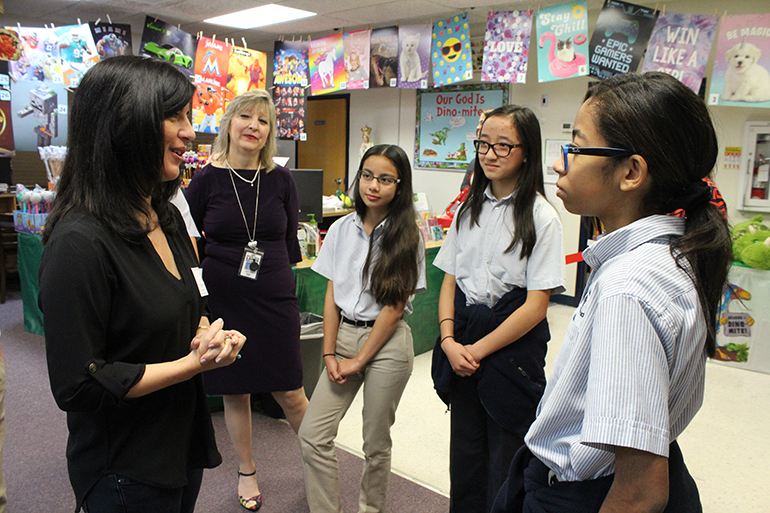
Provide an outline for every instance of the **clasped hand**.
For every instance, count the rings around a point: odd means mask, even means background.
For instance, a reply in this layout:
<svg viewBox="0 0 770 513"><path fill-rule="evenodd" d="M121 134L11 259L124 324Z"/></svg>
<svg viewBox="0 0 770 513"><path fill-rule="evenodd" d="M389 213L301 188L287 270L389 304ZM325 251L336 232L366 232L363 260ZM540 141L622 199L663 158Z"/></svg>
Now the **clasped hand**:
<svg viewBox="0 0 770 513"><path fill-rule="evenodd" d="M194 338L190 344L191 356L197 359L204 370L227 366L233 363L237 357L247 338L236 330L224 330L224 320L218 319L212 322L208 330Z"/></svg>
<svg viewBox="0 0 770 513"><path fill-rule="evenodd" d="M362 371L364 366L357 358L349 359L343 359L337 362L336 358L328 357L325 361L328 376L330 381L338 384L342 384L346 382L348 376Z"/></svg>
<svg viewBox="0 0 770 513"><path fill-rule="evenodd" d="M442 342L441 346L447 357L453 370L458 376L465 377L470 376L476 372L480 365L477 360L471 352L472 346L465 346L455 341L451 338L448 338Z"/></svg>

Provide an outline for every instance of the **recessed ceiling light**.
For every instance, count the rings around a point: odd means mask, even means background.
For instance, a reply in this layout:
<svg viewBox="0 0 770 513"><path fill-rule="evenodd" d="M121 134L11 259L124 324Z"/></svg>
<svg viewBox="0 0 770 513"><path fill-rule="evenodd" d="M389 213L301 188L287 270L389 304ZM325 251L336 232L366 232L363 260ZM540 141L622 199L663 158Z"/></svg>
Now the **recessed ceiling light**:
<svg viewBox="0 0 770 513"><path fill-rule="evenodd" d="M246 29L276 24L314 16L316 13L273 4L269 4L262 6L204 20L205 22L214 24Z"/></svg>

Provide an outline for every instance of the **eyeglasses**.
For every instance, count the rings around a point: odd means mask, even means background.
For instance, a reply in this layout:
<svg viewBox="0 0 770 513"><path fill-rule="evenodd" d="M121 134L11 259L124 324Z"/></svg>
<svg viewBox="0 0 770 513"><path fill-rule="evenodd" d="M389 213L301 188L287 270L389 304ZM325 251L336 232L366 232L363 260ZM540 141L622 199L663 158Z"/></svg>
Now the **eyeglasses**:
<svg viewBox="0 0 770 513"><path fill-rule="evenodd" d="M365 183L369 183L373 180L377 180L381 185L386 186L392 186L396 184L400 183L401 179L394 178L391 176L376 176L371 173L367 171L362 170L360 173L360 181Z"/></svg>
<svg viewBox="0 0 770 513"><path fill-rule="evenodd" d="M497 157L507 157L514 148L523 147L524 145L520 143L516 144L500 143L491 144L481 140L474 140L473 143L477 153L485 156L489 151L491 149Z"/></svg>
<svg viewBox="0 0 770 513"><path fill-rule="evenodd" d="M592 156L609 157L614 157L629 156L634 154L632 150L604 147L579 147L569 143L561 146L563 154L564 171L568 171L568 154L579 154Z"/></svg>

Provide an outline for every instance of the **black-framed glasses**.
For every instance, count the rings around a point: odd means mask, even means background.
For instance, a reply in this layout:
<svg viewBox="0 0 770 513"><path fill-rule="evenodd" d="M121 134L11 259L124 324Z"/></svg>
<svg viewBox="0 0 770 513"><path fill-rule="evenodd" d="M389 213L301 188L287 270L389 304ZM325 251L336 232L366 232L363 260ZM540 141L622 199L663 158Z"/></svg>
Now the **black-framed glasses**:
<svg viewBox="0 0 770 513"><path fill-rule="evenodd" d="M373 180L377 180L381 185L386 186L392 186L396 184L400 183L401 180L390 176L376 176L368 171L362 170L360 173L360 181L363 182L368 183Z"/></svg>
<svg viewBox="0 0 770 513"><path fill-rule="evenodd" d="M632 150L606 147L579 147L569 143L568 143L561 146L563 154L564 171L568 171L568 154L579 154L592 156L609 157L614 157L629 156L634 154Z"/></svg>
<svg viewBox="0 0 770 513"><path fill-rule="evenodd" d="M491 144L485 141L476 139L472 142L478 154L485 155L488 153L491 148L494 153L497 157L507 157L514 148L523 147L524 145L520 143L515 144L499 143Z"/></svg>

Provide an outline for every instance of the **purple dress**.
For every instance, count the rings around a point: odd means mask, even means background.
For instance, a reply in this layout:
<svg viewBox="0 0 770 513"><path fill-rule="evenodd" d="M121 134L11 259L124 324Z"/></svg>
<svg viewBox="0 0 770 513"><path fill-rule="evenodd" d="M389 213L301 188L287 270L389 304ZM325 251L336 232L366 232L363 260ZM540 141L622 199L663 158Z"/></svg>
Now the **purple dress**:
<svg viewBox="0 0 770 513"><path fill-rule="evenodd" d="M257 247L265 253L257 280L239 276L238 269L249 237L233 187L229 170L208 165L196 172L185 194L193 219L205 238L205 256L201 254L204 280L209 293L208 303L214 319L221 317L225 322L226 328L238 330L248 338L241 352L242 358L232 365L203 373L207 393L218 395L273 392L299 389L302 385L302 371L299 310L291 266L302 259L297 237L299 204L296 186L292 175L286 168L277 166L269 172L260 171L260 178L251 185L233 176L250 234L254 229L254 212L258 180L260 193L256 231ZM236 173L250 180L255 174L255 170L237 169Z"/></svg>

